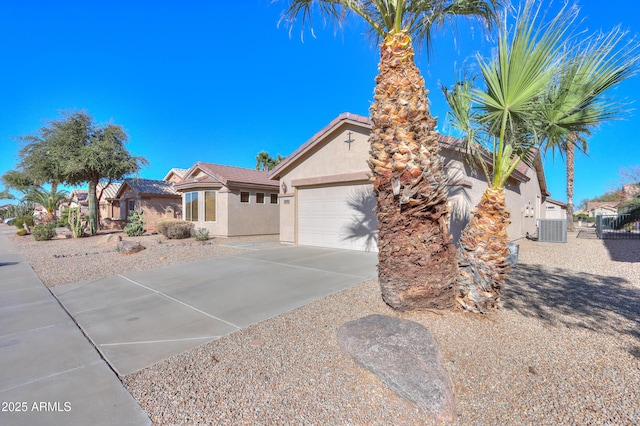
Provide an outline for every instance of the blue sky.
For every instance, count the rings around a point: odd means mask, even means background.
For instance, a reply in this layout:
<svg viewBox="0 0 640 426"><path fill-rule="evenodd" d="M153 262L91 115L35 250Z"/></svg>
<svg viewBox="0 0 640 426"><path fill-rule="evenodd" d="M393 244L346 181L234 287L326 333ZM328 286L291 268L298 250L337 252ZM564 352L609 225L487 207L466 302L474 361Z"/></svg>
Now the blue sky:
<svg viewBox="0 0 640 426"><path fill-rule="evenodd" d="M199 161L253 168L258 151L287 156L343 111L368 115L378 63L378 47L364 32L365 26L354 18L342 31L315 21L315 38L307 31L302 42L299 26L290 33L286 27L276 25L286 3L267 0L207 1L203 0L163 1L87 1L3 0L0 13L0 175L16 166L19 146L14 137L35 134L49 120L58 118L61 110L87 110L99 124L112 121L123 126L129 136L128 150L151 161L139 176L159 180L173 167L187 168ZM620 85L614 96L635 103L628 119L607 124L591 135L589 156L579 155L576 161L576 187L574 203L599 195L619 184L619 168L640 163L635 130L639 121L640 76ZM473 31L463 22L457 41L447 32L438 32L430 60L423 50L415 57L430 90L432 114L439 117L438 130L448 134L445 120L446 108L439 84L452 85L465 64L474 64L473 54L477 51L487 52L493 45L478 31ZM609 0L605 9L600 1L579 1L584 28L593 31L621 25L633 34L640 33L640 7L630 0ZM545 158L545 171L552 198L566 201L564 161L561 157Z"/></svg>

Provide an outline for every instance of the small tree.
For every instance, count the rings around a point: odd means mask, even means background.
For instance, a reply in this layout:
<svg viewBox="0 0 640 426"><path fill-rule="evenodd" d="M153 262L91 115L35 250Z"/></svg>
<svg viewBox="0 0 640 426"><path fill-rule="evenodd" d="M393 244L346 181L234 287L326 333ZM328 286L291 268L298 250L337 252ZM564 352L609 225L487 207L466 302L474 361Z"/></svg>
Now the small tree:
<svg viewBox="0 0 640 426"><path fill-rule="evenodd" d="M133 157L124 146L128 138L121 126L113 124L95 125L92 118L85 112L63 112L63 118L52 121L40 130L39 135L22 137L21 140L27 142L20 152L21 161L19 165L19 172L33 179L35 184L50 183L52 193L57 192L57 185L62 182L72 185L88 182L89 222L89 231L93 236L98 230L98 198L95 189L101 180L121 180L126 176L137 172L142 165L149 164L143 157Z"/></svg>

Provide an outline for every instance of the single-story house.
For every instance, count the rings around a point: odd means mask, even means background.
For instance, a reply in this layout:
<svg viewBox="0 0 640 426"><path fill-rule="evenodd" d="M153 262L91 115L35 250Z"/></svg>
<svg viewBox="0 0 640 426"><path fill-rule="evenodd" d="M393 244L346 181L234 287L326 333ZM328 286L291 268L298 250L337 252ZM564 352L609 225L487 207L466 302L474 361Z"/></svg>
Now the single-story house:
<svg viewBox="0 0 640 426"><path fill-rule="evenodd" d="M181 218L182 214L182 197L176 190L173 182L137 178L125 179L120 186L114 198L119 200L120 221L126 221L130 211L135 210L141 210L144 214L147 232L152 232L155 228L155 222L160 219L168 218L177 219Z"/></svg>
<svg viewBox="0 0 640 426"><path fill-rule="evenodd" d="M546 198L544 205L544 219L567 219L567 205L561 202L550 198Z"/></svg>
<svg viewBox="0 0 640 426"><path fill-rule="evenodd" d="M596 217L599 215L617 215L618 211L619 202L587 202L587 214L591 217Z"/></svg>
<svg viewBox="0 0 640 426"><path fill-rule="evenodd" d="M375 214L375 199L369 179L371 173L368 165L369 151L368 139L371 129L370 118L349 113L343 113L301 146L272 170L270 176L280 184L280 239L282 243L377 251L377 220ZM537 160L535 168L531 168L522 163L509 180L507 186L507 204L511 212L511 223L508 228L509 238L514 239L537 232L537 220L544 217L542 206L548 194L541 162ZM451 208L450 227L455 240L459 239L460 234L470 217L470 211L478 202L488 185L482 174L473 175L464 160L459 141L454 138L440 136L441 154L445 159L447 170L451 180L450 195Z"/></svg>
<svg viewBox="0 0 640 426"><path fill-rule="evenodd" d="M175 184L175 188L182 196L183 220L193 222L196 229L205 227L211 236L235 236L279 234L279 211L278 183L269 178L269 172L202 162L197 162L184 175L183 179Z"/></svg>
<svg viewBox="0 0 640 426"><path fill-rule="evenodd" d="M88 214L88 190L83 190L73 189L70 195L70 199L69 203L63 203L59 208L59 213L68 208L75 208L80 207L81 214Z"/></svg>
<svg viewBox="0 0 640 426"><path fill-rule="evenodd" d="M117 194L121 186L121 183L111 183L99 182L96 189L97 195L99 198L99 207L101 219L109 219L116 220L120 218L120 201L117 197Z"/></svg>

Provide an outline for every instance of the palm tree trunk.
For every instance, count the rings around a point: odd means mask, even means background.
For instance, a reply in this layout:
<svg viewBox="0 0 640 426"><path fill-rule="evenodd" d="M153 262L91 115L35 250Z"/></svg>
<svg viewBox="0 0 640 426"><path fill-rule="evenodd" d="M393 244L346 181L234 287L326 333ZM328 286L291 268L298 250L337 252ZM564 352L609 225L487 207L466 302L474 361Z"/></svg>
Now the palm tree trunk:
<svg viewBox="0 0 640 426"><path fill-rule="evenodd" d="M566 146L566 160L567 188L566 186L567 194L567 230L571 232L575 231L573 219L574 213L573 198L574 194L575 164L575 146L572 138Z"/></svg>
<svg viewBox="0 0 640 426"><path fill-rule="evenodd" d="M504 188L488 188L475 210L472 218L463 231L459 241L460 287L458 302L466 309L475 312L485 312L500 307L500 291L505 281L506 275L510 268L506 261L509 251L507 245L508 239L507 230L509 213L506 206Z"/></svg>
<svg viewBox="0 0 640 426"><path fill-rule="evenodd" d="M433 308L448 309L455 306L455 284L458 276L455 250L448 227L447 180L434 129L437 120L430 115L424 80L415 65L411 38L405 32L391 32L381 45L381 56L374 97L375 101L371 108L372 132L370 139L370 166L373 172L372 183L377 196L378 242L379 253L378 274L383 300L392 307L399 310Z"/></svg>

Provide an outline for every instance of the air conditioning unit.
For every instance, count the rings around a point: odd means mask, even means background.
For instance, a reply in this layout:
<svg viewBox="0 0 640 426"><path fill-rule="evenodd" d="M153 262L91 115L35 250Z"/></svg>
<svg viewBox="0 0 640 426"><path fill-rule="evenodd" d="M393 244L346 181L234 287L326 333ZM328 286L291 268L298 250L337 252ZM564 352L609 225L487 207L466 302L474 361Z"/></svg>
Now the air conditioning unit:
<svg viewBox="0 0 640 426"><path fill-rule="evenodd" d="M566 219L539 219L538 241L543 242L548 242L567 243L567 224Z"/></svg>

